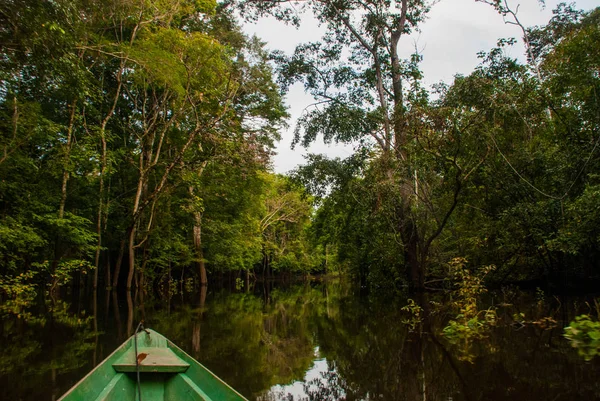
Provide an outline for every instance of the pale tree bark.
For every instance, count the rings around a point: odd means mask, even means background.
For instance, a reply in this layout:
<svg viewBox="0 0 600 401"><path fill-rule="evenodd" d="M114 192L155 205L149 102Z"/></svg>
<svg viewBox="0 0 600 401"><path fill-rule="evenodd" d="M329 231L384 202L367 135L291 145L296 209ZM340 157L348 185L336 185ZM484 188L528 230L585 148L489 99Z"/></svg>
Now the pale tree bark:
<svg viewBox="0 0 600 401"><path fill-rule="evenodd" d="M18 149L22 144L26 143L29 137L29 134L21 135L21 139L19 139L19 132L18 132L20 116L19 103L16 95L13 95L12 114L11 120L12 130L12 138L4 145L2 157L0 157L0 164L6 161L10 155L12 153Z"/></svg>
<svg viewBox="0 0 600 401"><path fill-rule="evenodd" d="M426 272L427 254L422 250L430 248L424 246L415 217L411 211L415 198L415 188L412 183L412 174L402 172L407 169L410 161L407 146L411 139L408 129L405 112L403 85L403 73L398 51L399 42L406 30L406 25L408 21L409 5L408 0L400 0L400 14L395 26L388 26L383 23L377 32L372 34L372 43L356 29L349 20L338 11L336 12L342 23L361 46L371 55L376 78L375 87L378 97L379 104L384 113L383 127L386 139L382 151L382 155L386 160L386 179L390 182L396 182L398 189L398 204L396 212L398 219L398 230L402 243L405 265L407 269L407 278L412 287L416 289L423 289ZM385 89L385 81L381 67L384 62L381 58L383 53L379 49L380 43L384 43L391 69L390 89ZM372 14L383 15L385 11L379 9L380 5L375 5L375 9L362 5ZM391 98L392 105L388 105L388 97Z"/></svg>
<svg viewBox="0 0 600 401"><path fill-rule="evenodd" d="M408 138L404 108L404 99L401 67L398 52L398 45L404 31L408 12L408 0L402 0L400 20L397 26L392 29L390 36L390 56L392 68L392 90L394 102L393 118L394 134L394 152L397 162L401 163L409 161L406 149ZM425 270L425 260L419 257L419 247L420 239L416 221L412 218L410 210L414 192L411 182L407 179L401 178L399 185L400 206L398 212L400 220L399 230L403 245L404 260L408 270L408 277L412 287L416 289L424 288Z"/></svg>
<svg viewBox="0 0 600 401"><path fill-rule="evenodd" d="M75 117L75 113L77 105L77 101L74 101L70 108L69 117L69 123L67 129L67 136L65 145L64 150L64 163L62 179L61 191L61 195L58 214L59 219L64 218L64 214L67 197L67 187L70 174L67 164L70 162L70 158L72 146L73 138L73 132Z"/></svg>
<svg viewBox="0 0 600 401"><path fill-rule="evenodd" d="M190 98L191 89L188 82L186 89L188 101L181 105L179 109L169 114L166 109L162 116L170 115L167 121L160 121L156 118L146 127L142 143L145 148L140 154L139 169L140 173L132 213L132 223L129 229L129 270L127 282L127 289L131 289L135 270L135 246L137 226L144 210L155 201L165 189L172 171L183 165L184 156L202 132L208 132L217 125L228 112L230 104L237 90L233 90L226 94L220 113L207 122L203 122L194 102ZM194 115L196 123L194 129L189 132L186 141L180 149L172 150L173 158L167 164L161 177L152 191L147 191L144 195L144 190L147 186L150 172L158 163L162 154L161 149L168 130L182 114L187 111ZM153 107L154 112L159 113L162 107ZM157 127L158 123L163 123L162 127ZM156 143L156 150L151 146ZM164 98L160 100L167 102Z"/></svg>
<svg viewBox="0 0 600 401"><path fill-rule="evenodd" d="M193 229L194 243L194 247L196 255L198 271L200 279L200 286L207 286L207 274L205 264L204 256L202 246L201 234L202 220L202 212L194 212L194 225Z"/></svg>
<svg viewBox="0 0 600 401"><path fill-rule="evenodd" d="M193 217L194 221L193 230L193 238L194 246L197 262L196 261L201 286L204 287L208 284L207 278L207 274L202 245L202 212L193 204ZM195 172L198 176L202 175L204 170L207 165L208 161L204 161L201 165ZM188 191L193 201L195 197L195 189L193 185L189 185Z"/></svg>
<svg viewBox="0 0 600 401"><path fill-rule="evenodd" d="M95 268L94 279L94 288L97 288L98 280L98 274L102 241L102 224L105 212L105 196L104 181L108 164L106 128L115 111L122 89L122 77L125 67L125 59L121 60L119 70L117 74L117 84L111 105L100 125L99 131L101 147L101 167L99 177L99 196L96 226L97 242L94 263ZM116 278L118 281L118 274Z"/></svg>
<svg viewBox="0 0 600 401"><path fill-rule="evenodd" d="M105 196L104 181L108 165L108 155L106 131L109 122L114 114L123 89L123 75L127 66L127 60L126 56L122 56L120 60L119 67L116 76L117 85L110 106L100 124L99 132L101 147L101 168L99 176L99 201L96 226L97 242L95 258L94 288L97 288L99 263L102 244L102 223L105 212ZM140 28L145 22L142 19L145 7L141 7L137 21L128 40L122 36L124 31L123 26L124 21L120 21L114 25L120 27L119 32L120 37L118 41L121 43L127 42L131 47L134 43ZM114 287L118 284L118 274L114 278L115 282Z"/></svg>
<svg viewBox="0 0 600 401"><path fill-rule="evenodd" d="M540 85L543 83L543 78L541 72L539 63L533 52L533 50L527 30L518 17L518 13L520 5L517 5L515 9L510 8L507 0L503 0L503 4L489 0L476 0L477 2L481 2L492 6L503 16L505 24L515 25L521 29L523 42L529 61L530 66L534 71ZM550 107L547 107L545 111L548 118L552 120L552 115ZM510 16L513 20L507 20L506 16Z"/></svg>
<svg viewBox="0 0 600 401"><path fill-rule="evenodd" d="M64 151L63 164L64 162L61 189L61 196L59 205L58 216L59 220L64 218L65 207L67 196L67 184L69 177L69 172L67 166L70 160L70 156L72 145L73 130L75 118L75 111L78 103L75 100L69 108L69 123L67 127L67 136ZM60 260L62 256L59 244L57 239L54 251L54 258L51 265L51 271L55 272L58 267ZM58 279L54 278L49 292L54 296L58 285Z"/></svg>

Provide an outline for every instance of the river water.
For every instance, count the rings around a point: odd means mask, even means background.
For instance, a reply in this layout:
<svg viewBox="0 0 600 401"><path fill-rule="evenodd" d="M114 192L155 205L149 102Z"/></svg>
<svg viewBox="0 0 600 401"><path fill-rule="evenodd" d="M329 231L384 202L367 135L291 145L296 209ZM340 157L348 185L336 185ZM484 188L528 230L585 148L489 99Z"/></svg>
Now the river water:
<svg viewBox="0 0 600 401"><path fill-rule="evenodd" d="M535 400L600 400L600 358L587 362L574 350L563 336L563 327L579 313L599 313L590 298L562 298L507 289L489 294L481 303L496 310L496 324L481 336L452 343L443 335L443 329L456 314L447 296L428 294L415 301L424 307L420 313L402 309L408 299L391 300L361 294L350 284L338 281L256 286L251 291L219 289L162 298L144 299L139 295L99 291L95 297L79 295L47 302L44 309L28 318L28 322L6 318L0 325L0 400L54 401L130 336L141 319L145 324L166 336L251 400L420 400L424 401Z"/></svg>

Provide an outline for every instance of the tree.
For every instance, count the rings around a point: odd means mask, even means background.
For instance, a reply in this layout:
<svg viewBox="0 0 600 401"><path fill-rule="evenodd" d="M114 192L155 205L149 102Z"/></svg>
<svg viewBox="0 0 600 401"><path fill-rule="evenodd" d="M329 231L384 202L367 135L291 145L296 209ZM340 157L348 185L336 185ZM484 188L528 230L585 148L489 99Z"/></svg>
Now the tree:
<svg viewBox="0 0 600 401"><path fill-rule="evenodd" d="M325 141L356 143L372 151L373 168L369 176L380 195L379 199L393 217L390 223L399 235L407 279L414 288L423 288L431 246L446 226L458 203L459 196L472 171L480 165L487 151L474 153L459 146L458 137L471 135L477 116L458 110L443 109L443 105L430 104L427 93L420 87L419 55L415 54L405 61L400 58L399 48L402 37L418 29L430 8L428 2L404 0L395 2L374 1L309 1L305 5L328 30L321 42L299 45L291 58L281 54L276 58L279 64L282 85L288 86L297 81L303 82L307 91L315 97L316 103L300 119L296 128L295 143L307 145L322 134ZM274 3L241 2L243 10L254 4L256 13L273 12ZM274 13L283 19L287 16L277 7ZM450 149L440 148L455 141Z"/></svg>
<svg viewBox="0 0 600 401"><path fill-rule="evenodd" d="M2 7L1 17L8 28L1 33L3 55L0 72L3 78L0 112L3 118L0 124L0 229L5 249L0 274L10 277L24 270L43 271L46 276L70 278L91 266L96 267L92 286L97 287L101 269L105 269L107 284L118 285L123 258L128 260L127 288L147 273L152 277L173 254L173 249L192 249L194 224L177 209L185 204L194 215L201 184L210 187L213 183L200 180L204 167L239 172L254 176L267 169L277 133L287 114L261 41L244 37L231 15L212 1L186 1L174 3L122 1L108 5L102 2L15 2ZM149 243L162 244L156 227L178 234L174 247L159 246L166 254L158 256ZM182 251L181 264L204 260ZM258 200L261 186L248 191ZM242 224L243 215L235 215L236 224ZM236 189L235 181L226 183ZM38 277L41 284L48 277Z"/></svg>
<svg viewBox="0 0 600 401"><path fill-rule="evenodd" d="M307 230L310 220L312 209L310 201L302 187L295 185L285 176L271 175L266 177L267 183L264 199L264 208L260 221L260 229L262 240L262 265L263 273L275 270L300 271L308 271L315 267L315 258L310 257L310 246L307 240Z"/></svg>

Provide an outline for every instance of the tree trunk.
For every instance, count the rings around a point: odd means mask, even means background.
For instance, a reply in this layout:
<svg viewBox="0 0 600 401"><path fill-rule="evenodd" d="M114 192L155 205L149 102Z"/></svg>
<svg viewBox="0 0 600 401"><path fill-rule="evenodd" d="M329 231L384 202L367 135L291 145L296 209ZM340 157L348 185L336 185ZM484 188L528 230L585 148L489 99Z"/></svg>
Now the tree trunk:
<svg viewBox="0 0 600 401"><path fill-rule="evenodd" d="M67 138L65 146L65 150L63 172L62 182L61 189L61 196L58 215L59 219L64 218L64 214L66 201L67 197L67 188L68 182L70 175L69 171L66 166L69 161L72 147L72 136L74 124L74 120L76 107L76 103L75 101L71 107L69 119L69 123L67 131Z"/></svg>
<svg viewBox="0 0 600 401"><path fill-rule="evenodd" d="M128 293L132 287L133 278L135 270L135 244L136 228L134 223L129 231L128 246L129 269L127 281L127 286L126 286Z"/></svg>
<svg viewBox="0 0 600 401"><path fill-rule="evenodd" d="M197 263L198 271L200 279L200 286L207 286L207 275L203 253L201 238L201 232L202 214L199 212L194 212L194 225L193 229L194 243L194 247L197 259Z"/></svg>
<svg viewBox="0 0 600 401"><path fill-rule="evenodd" d="M411 220L407 219L401 221L401 235L403 243L403 250L407 272L407 278L411 289L416 290L422 290L424 287L424 278L425 278L423 262L419 257L419 238L418 233L414 224Z"/></svg>
<svg viewBox="0 0 600 401"><path fill-rule="evenodd" d="M200 278L200 282L201 286L207 286L208 283L207 278L207 272L205 267L205 263L203 257L203 252L201 248L200 250L200 256L201 258L199 264Z"/></svg>
<svg viewBox="0 0 600 401"><path fill-rule="evenodd" d="M118 302L118 298L117 293L115 289L113 289L111 293L113 306L113 314L116 324L118 336L117 340L122 341L124 337L123 334L123 330L119 307Z"/></svg>
<svg viewBox="0 0 600 401"><path fill-rule="evenodd" d="M98 207L96 231L97 235L97 244L95 254L95 265L94 284L94 288L97 288L99 262L102 243L102 221L104 205L104 177L107 165L107 158L106 154L107 150L107 144L104 130L101 130L102 153L101 160L101 168L99 180L99 203Z"/></svg>
<svg viewBox="0 0 600 401"><path fill-rule="evenodd" d="M145 286L145 273L148 260L148 242L146 242L143 249L141 267L139 273L139 287L141 294L143 294Z"/></svg>
<svg viewBox="0 0 600 401"><path fill-rule="evenodd" d="M123 258L124 254L126 240L124 238L121 242L118 257L116 262L114 271L113 276L112 289L116 289L118 285L120 271Z"/></svg>
<svg viewBox="0 0 600 401"><path fill-rule="evenodd" d="M111 270L110 257L110 253L107 257L105 269L106 269L106 276L105 287L108 289L110 287L111 283Z"/></svg>
<svg viewBox="0 0 600 401"><path fill-rule="evenodd" d="M407 262L407 266L409 270L410 278L410 284L412 289L417 290L424 290L424 277L425 279L424 269L418 257L417 244L417 240L409 240L409 243L405 247L405 257Z"/></svg>
<svg viewBox="0 0 600 401"><path fill-rule="evenodd" d="M133 333L133 325L134 311L132 298L130 290L129 292L128 290L126 294L128 311L127 320L127 336L130 337Z"/></svg>
<svg viewBox="0 0 600 401"><path fill-rule="evenodd" d="M144 165L144 153L141 153L139 162L140 176L138 180L138 183L132 211L132 224L129 230L128 246L129 268L127 283L127 290L129 291L132 287L135 269L135 241L137 229L137 223L139 218L140 204L146 181L146 173Z"/></svg>
<svg viewBox="0 0 600 401"><path fill-rule="evenodd" d="M108 165L107 150L106 128L115 111L122 87L122 75L125 68L126 59L122 59L120 63L120 67L116 77L117 79L117 85L111 106L104 117L100 125L100 137L102 153L101 154L101 168L99 178L99 198L96 229L97 233L97 245L95 255L95 264L94 287L95 289L97 286L99 261L102 244L102 224L104 209L104 179ZM133 35L131 40L133 41Z"/></svg>

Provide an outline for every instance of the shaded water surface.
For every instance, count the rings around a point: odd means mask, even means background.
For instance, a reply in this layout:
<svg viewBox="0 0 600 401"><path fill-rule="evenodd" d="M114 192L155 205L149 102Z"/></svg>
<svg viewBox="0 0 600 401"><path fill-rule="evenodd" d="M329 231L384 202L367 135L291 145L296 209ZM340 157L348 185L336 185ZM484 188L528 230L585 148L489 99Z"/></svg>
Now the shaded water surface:
<svg viewBox="0 0 600 401"><path fill-rule="evenodd" d="M600 400L600 361L584 362L562 336L562 329L576 314L597 312L583 299L561 299L506 290L490 295L485 305L497 307L497 325L482 339L451 345L440 333L455 312L438 297L429 294L417 300L424 308L422 321L400 308L407 300L395 302L357 295L349 285L332 282L292 285L279 288L262 287L248 293L216 290L166 299L143 299L139 296L99 291L96 298L80 296L76 302L48 301L37 322L27 323L5 319L0 325L0 400L55 400L126 339L140 320L169 338L251 400L466 400Z"/></svg>

